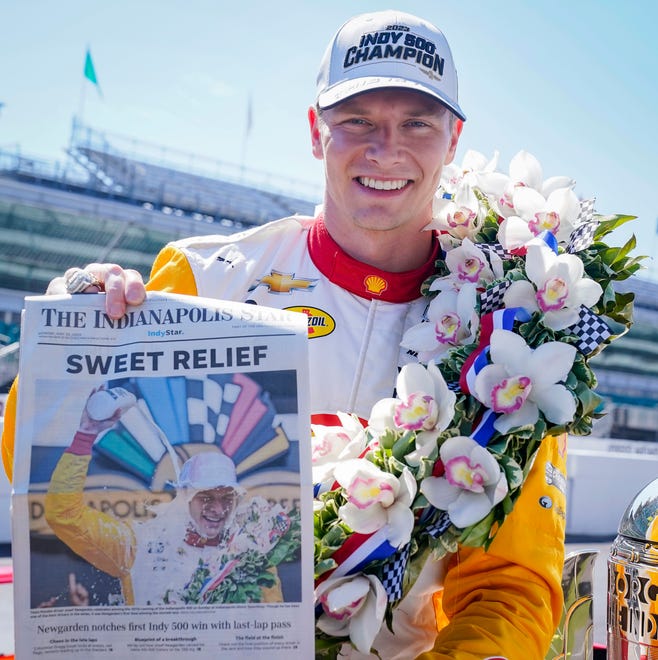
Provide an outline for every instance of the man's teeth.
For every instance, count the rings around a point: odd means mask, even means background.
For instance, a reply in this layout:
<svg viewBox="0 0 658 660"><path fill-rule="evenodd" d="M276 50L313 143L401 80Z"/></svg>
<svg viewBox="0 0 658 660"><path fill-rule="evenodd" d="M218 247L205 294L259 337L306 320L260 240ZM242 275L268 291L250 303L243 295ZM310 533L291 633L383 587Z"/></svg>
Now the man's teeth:
<svg viewBox="0 0 658 660"><path fill-rule="evenodd" d="M358 180L363 186L379 190L398 190L407 185L408 181L407 179L395 180L381 180L368 177L358 177Z"/></svg>

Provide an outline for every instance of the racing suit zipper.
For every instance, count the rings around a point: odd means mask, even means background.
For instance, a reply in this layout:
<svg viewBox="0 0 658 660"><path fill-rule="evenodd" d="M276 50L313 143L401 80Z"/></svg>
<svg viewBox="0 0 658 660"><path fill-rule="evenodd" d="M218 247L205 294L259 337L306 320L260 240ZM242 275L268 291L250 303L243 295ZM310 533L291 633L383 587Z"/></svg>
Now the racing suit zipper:
<svg viewBox="0 0 658 660"><path fill-rule="evenodd" d="M375 319L380 302L376 300L371 300L369 306L363 335L358 356L355 365L354 375L349 400L349 410L355 410L362 377L364 373L368 356L368 348L373 330L375 326Z"/></svg>

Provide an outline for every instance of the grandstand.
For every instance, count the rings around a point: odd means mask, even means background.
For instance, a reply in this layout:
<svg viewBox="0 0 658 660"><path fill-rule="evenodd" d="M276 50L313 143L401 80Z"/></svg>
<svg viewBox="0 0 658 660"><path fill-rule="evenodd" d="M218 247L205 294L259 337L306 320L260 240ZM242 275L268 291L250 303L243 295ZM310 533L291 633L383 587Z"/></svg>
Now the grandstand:
<svg viewBox="0 0 658 660"><path fill-rule="evenodd" d="M18 323L24 295L44 292L49 281L70 267L96 261L117 263L137 270L145 277L158 250L167 242L185 236L214 233L226 234L295 213L312 214L316 203L321 199L321 190L306 183L164 148L126 137L107 134L74 121L65 162L44 162L19 153L0 152L0 227L3 239L0 243L0 392L5 391L17 370ZM658 441L658 283L634 278L618 287L636 293L636 323L629 334L592 361L599 381L599 392L605 399L608 413L594 430L596 434L612 437Z"/></svg>
<svg viewBox="0 0 658 660"><path fill-rule="evenodd" d="M74 122L67 160L64 164L43 162L17 153L0 152L0 223L5 239L0 250L0 288L41 293L50 279L72 265L96 260L117 262L146 274L155 253L169 240L188 235L214 233L228 233L296 213L312 214L321 193L306 184L248 171L216 161L209 162L160 149L160 163L154 162L150 145L102 133ZM188 170L182 169L181 160L188 160ZM213 168L222 178L208 174Z"/></svg>
<svg viewBox="0 0 658 660"><path fill-rule="evenodd" d="M121 136L106 134L74 121L65 162L44 161L16 152L0 151L0 351L0 391L5 390L17 368L17 342L20 313L25 295L44 293L49 281L70 267L92 262L114 262L139 271L146 278L155 255L167 242L186 236L205 234L227 234L292 214L312 214L321 194L320 189L307 183L166 149Z"/></svg>

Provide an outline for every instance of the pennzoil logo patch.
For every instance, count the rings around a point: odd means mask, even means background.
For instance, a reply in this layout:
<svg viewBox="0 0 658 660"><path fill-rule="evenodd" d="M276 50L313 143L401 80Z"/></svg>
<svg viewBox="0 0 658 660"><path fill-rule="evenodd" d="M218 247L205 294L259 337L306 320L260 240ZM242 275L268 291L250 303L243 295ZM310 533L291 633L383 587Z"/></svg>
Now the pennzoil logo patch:
<svg viewBox="0 0 658 660"><path fill-rule="evenodd" d="M320 309L307 306L294 306L285 308L285 311L301 312L307 315L308 319L308 335L309 339L326 336L332 333L335 328L335 321L331 315Z"/></svg>
<svg viewBox="0 0 658 660"><path fill-rule="evenodd" d="M266 286L271 293L289 294L294 290L313 290L319 280L318 279L302 278L303 277L296 278L294 273L285 273L275 270L271 270L269 274L259 279L250 286L248 290L250 292L261 286Z"/></svg>

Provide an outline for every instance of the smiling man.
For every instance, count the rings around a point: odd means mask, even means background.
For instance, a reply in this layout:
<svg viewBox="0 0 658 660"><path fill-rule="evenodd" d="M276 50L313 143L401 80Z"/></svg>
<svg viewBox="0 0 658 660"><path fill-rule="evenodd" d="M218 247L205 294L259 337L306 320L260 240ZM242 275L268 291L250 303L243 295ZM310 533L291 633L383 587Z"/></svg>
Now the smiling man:
<svg viewBox="0 0 658 660"><path fill-rule="evenodd" d="M146 289L232 300L308 313L311 410L315 424L337 424L337 410L368 418L374 403L392 395L399 368L417 358L399 347L404 332L421 320L428 301L420 295L421 285L435 270L435 261L443 256L436 232L424 230L432 218L433 199L443 167L453 159L465 117L458 103L457 76L450 49L442 32L428 21L399 11L383 11L353 17L333 37L320 64L315 101L308 113L313 156L324 161L325 187L323 205L315 217L292 216L231 236L194 237L169 244L157 256ZM461 546L438 562L430 558L411 593L396 607L391 631L384 625L374 644L380 655L368 657L478 660L492 656L523 660L544 658L562 611L561 577L564 551L564 493L553 492L554 507L542 508L538 503L545 490L547 469L564 470L564 450L553 438L545 440L515 507L488 550ZM139 274L112 264L91 264L83 270L74 269L51 283L49 293L105 291L108 315L117 318L144 299L145 287ZM9 471L13 449L12 413L8 413L2 450ZM346 657L364 657L346 647ZM87 288L77 285L85 277Z"/></svg>
<svg viewBox="0 0 658 660"><path fill-rule="evenodd" d="M439 183L443 165L452 162L462 124L438 101L424 93L412 90L392 88L365 92L326 109L318 107L308 110L314 155L325 162L326 179L324 205L324 222L329 233L353 258L391 272L409 271L423 265L432 251L432 233L422 231L432 218L432 200Z"/></svg>
<svg viewBox="0 0 658 660"><path fill-rule="evenodd" d="M232 487L219 486L215 488L199 491L192 498L189 504L190 517L197 532L202 539L217 539L225 528L228 521L234 512L237 501L236 490Z"/></svg>

